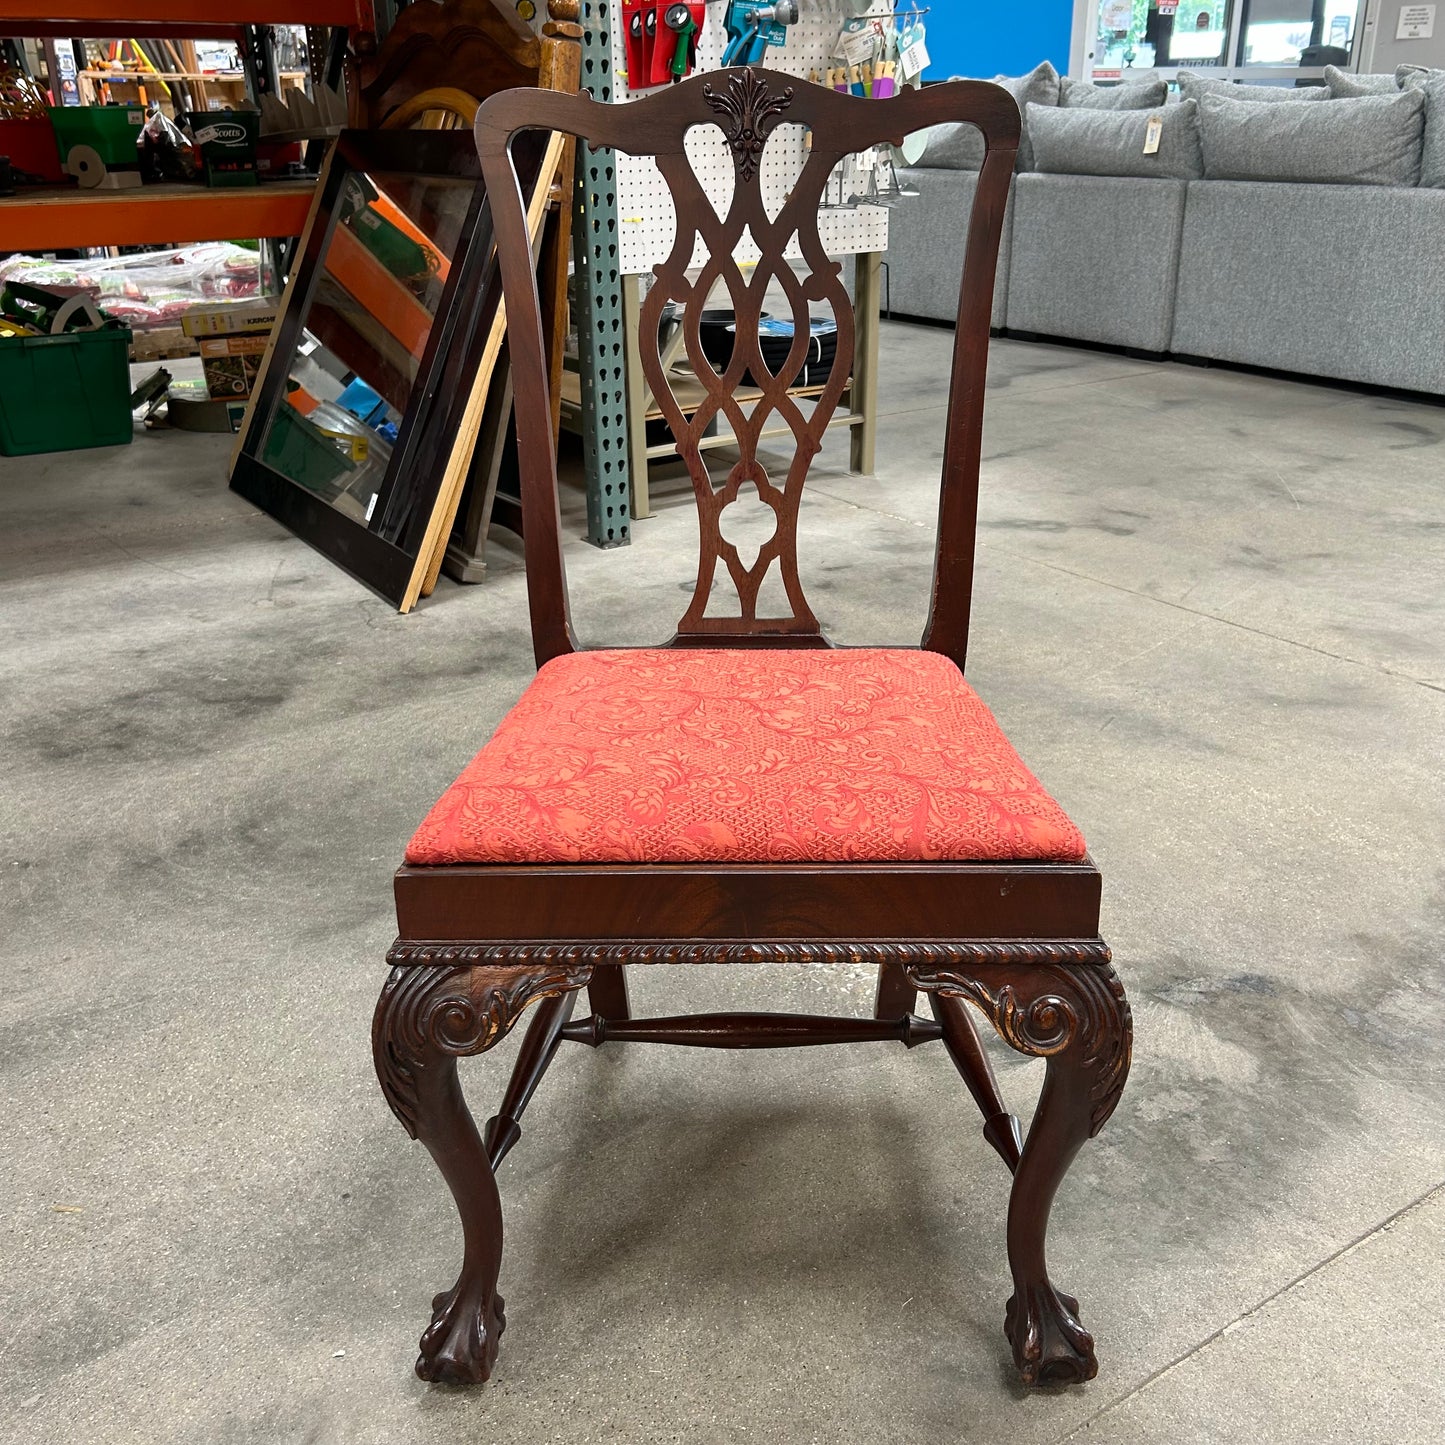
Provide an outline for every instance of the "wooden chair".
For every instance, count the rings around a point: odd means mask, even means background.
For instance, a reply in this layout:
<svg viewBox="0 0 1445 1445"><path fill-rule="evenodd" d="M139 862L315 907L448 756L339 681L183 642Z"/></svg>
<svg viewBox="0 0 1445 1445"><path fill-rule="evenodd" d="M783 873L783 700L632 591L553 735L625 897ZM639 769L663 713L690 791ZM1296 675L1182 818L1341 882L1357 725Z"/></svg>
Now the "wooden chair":
<svg viewBox="0 0 1445 1445"><path fill-rule="evenodd" d="M760 68L707 74L626 107L527 91L496 96L479 113L476 132L492 201L510 313L536 681L422 825L395 880L400 933L374 1020L375 1063L389 1105L446 1176L463 1222L464 1258L457 1284L436 1299L416 1369L424 1379L460 1383L489 1377L504 1321L498 1283L503 1225L493 1170L520 1136L520 1116L561 1043L654 1042L738 1049L893 1039L909 1047L940 1038L983 1113L985 1136L1013 1173L1006 1242L1014 1282L1004 1327L1025 1382L1086 1380L1097 1372L1092 1340L1045 1268L1045 1234L1052 1198L1077 1149L1111 1116L1129 1071L1131 1014L1098 929L1100 878L1073 824L1026 769L964 679L989 320L999 233L1019 134L1019 112L1004 90L979 82L948 83L876 103L852 98ZM970 223L954 354L932 606L920 649L832 649L802 595L795 557L797 510L807 471L847 380L854 325L847 294L817 235L817 207L828 172L841 156L945 120L973 121L988 143ZM541 320L509 144L516 130L537 127L579 134L593 145L654 155L674 195L679 236L641 310L643 363L691 473L701 522L697 593L666 648L578 652L569 621ZM731 963L765 989L767 964L878 964L875 1017L861 1020L755 1013L640 1019L629 1012L625 965ZM801 323L811 302L833 307L840 359L810 417L785 392L806 356L805 323L779 375L765 372L757 321L768 282L781 285ZM538 1005L500 1109L480 1137L460 1093L455 1061L495 1046L529 1005ZM1047 1059L1046 1081L1026 1140L1002 1101L967 1006L979 1008L1012 1049ZM770 220L758 190L759 158L772 129L788 122L812 127L812 154L786 206ZM691 418L673 401L658 359L658 317L669 298L686 304L686 351L710 398ZM721 220L691 173L682 137L696 125L719 125L734 155L736 189ZM736 352L721 376L707 364L698 337L700 301L721 277L738 313ZM727 539L726 509L749 483L776 515L776 531L749 566ZM720 486L711 481L695 443L718 413L737 430L739 458ZM772 413L787 419L798 443L785 479L774 481L756 452L758 434ZM790 615L758 616L763 573L778 567ZM716 617L707 606L720 571L736 584L737 614ZM747 416L731 396L746 370L761 380L765 399ZM732 256L746 226L764 257L747 281ZM781 257L795 231L805 274L797 277ZM699 275L687 276L697 237L710 253ZM918 991L931 995L934 1020L913 1014ZM591 1013L570 1019L583 986Z"/></svg>

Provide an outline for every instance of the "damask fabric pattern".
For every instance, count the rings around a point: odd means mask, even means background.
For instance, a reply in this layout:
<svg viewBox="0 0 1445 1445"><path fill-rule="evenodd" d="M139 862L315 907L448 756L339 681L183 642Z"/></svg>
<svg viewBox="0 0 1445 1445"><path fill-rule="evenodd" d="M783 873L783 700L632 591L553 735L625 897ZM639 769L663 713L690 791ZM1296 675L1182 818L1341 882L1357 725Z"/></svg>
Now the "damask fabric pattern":
<svg viewBox="0 0 1445 1445"><path fill-rule="evenodd" d="M1018 757L994 718L951 662L939 654L889 649L844 649L835 651L650 650L577 652L548 661L488 742L434 807L408 846L406 861L416 866L466 863L1083 860L1081 833Z"/></svg>

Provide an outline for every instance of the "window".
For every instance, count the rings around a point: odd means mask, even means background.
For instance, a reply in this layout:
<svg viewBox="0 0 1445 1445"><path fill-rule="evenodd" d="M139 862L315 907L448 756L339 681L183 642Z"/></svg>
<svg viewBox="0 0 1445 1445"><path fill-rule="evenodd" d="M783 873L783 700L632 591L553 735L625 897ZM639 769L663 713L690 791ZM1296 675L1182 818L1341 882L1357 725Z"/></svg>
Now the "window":
<svg viewBox="0 0 1445 1445"><path fill-rule="evenodd" d="M1232 6L1230 0L1099 0L1092 69L1096 79L1118 78L1129 68L1225 65Z"/></svg>
<svg viewBox="0 0 1445 1445"><path fill-rule="evenodd" d="M1306 67L1349 63L1361 6L1357 0L1244 0L1238 65L1248 66Z"/></svg>

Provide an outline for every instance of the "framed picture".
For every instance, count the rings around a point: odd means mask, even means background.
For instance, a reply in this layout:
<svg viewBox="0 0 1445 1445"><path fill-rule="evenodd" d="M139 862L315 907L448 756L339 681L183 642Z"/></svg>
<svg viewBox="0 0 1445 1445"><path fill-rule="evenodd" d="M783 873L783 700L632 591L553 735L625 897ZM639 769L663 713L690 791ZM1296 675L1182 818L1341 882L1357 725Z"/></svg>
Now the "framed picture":
<svg viewBox="0 0 1445 1445"><path fill-rule="evenodd" d="M403 611L414 603L435 551L439 509L456 505L452 479L466 468L476 434L475 411L489 379L478 370L499 344L504 318L489 210L470 130L342 131L323 172L296 266L257 383L232 470L231 487ZM536 196L544 157L556 154L544 134L530 133L518 138L519 175Z"/></svg>

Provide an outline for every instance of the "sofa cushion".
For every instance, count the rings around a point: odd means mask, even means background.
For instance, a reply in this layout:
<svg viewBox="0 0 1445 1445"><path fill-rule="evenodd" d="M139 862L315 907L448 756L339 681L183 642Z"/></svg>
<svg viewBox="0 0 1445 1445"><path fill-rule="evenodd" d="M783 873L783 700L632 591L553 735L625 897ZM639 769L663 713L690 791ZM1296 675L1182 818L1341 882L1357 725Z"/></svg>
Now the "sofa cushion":
<svg viewBox="0 0 1445 1445"><path fill-rule="evenodd" d="M1197 117L1197 103L1189 99L1177 105L1146 110L1103 110L1085 107L1055 108L1029 106L1029 122L1037 170L1050 173L1126 177L1158 177L1176 179L1198 179L1204 174ZM1144 154L1148 127L1156 117L1162 126L1156 153Z"/></svg>
<svg viewBox="0 0 1445 1445"><path fill-rule="evenodd" d="M1356 98L1367 95L1388 95L1396 93L1402 88L1395 74L1360 74L1346 71L1336 66L1329 65L1324 68L1325 81L1331 98Z"/></svg>
<svg viewBox="0 0 1445 1445"><path fill-rule="evenodd" d="M899 183L918 192L899 212L889 227L887 257L891 308L895 313L952 323L956 321L967 231L979 180L979 173L944 169L899 168ZM1005 211L998 262L991 325L1002 328L1006 318L1007 280L1010 261L1013 208L1012 198Z"/></svg>
<svg viewBox="0 0 1445 1445"><path fill-rule="evenodd" d="M1108 110L1135 110L1150 109L1165 105L1168 94L1167 82L1159 78L1113 86L1098 86L1089 82L1065 77L1061 81L1059 105L1068 108L1088 108Z"/></svg>
<svg viewBox="0 0 1445 1445"><path fill-rule="evenodd" d="M1189 183L1170 350L1183 354L1385 386L1445 394L1445 288L1439 284L1439 236L1445 233L1445 191L1411 188L1198 181Z"/></svg>
<svg viewBox="0 0 1445 1445"><path fill-rule="evenodd" d="M1324 106L1301 109L1234 101L1206 94L1198 104L1205 174L1210 180L1249 180L1371 185L1416 185L1419 181L1425 97L1417 88L1392 95L1341 99Z"/></svg>
<svg viewBox="0 0 1445 1445"><path fill-rule="evenodd" d="M1396 73L1401 89L1417 89L1427 97L1420 181L1421 186L1445 188L1445 69L1428 69L1403 65Z"/></svg>
<svg viewBox="0 0 1445 1445"><path fill-rule="evenodd" d="M961 170L977 170L981 168L985 149L982 135L975 126L962 122L947 122L927 129L924 152L917 162L917 166ZM1024 117L1016 165L1018 171L1033 169L1033 158L1027 126L1027 108L1030 104L1052 107L1058 106L1060 79L1052 63L1045 61L1024 77L997 76L994 81L1010 92Z"/></svg>
<svg viewBox="0 0 1445 1445"><path fill-rule="evenodd" d="M1010 331L1081 340L1157 353L1167 350L1171 332L1179 252L1186 195L1202 181L1034 173L1016 177L1014 248L1011 262L1007 323Z"/></svg>
<svg viewBox="0 0 1445 1445"><path fill-rule="evenodd" d="M1273 102L1316 101L1330 98L1328 89L1320 86L1300 87L1241 85L1208 77L1200 77L1182 70L1179 75L1179 91L1184 98L1202 99L1204 95L1213 95L1236 101Z"/></svg>

